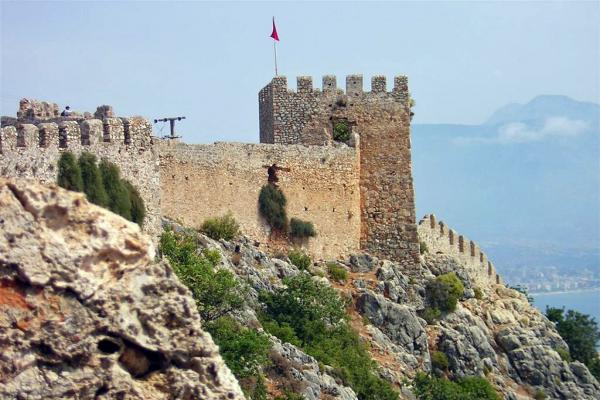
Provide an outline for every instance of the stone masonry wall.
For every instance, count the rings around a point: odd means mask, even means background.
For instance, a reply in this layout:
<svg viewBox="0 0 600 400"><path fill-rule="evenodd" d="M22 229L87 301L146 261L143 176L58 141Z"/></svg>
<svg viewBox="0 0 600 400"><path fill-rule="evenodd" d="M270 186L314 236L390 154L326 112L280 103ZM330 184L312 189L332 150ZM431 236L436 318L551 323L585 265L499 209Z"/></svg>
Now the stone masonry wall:
<svg viewBox="0 0 600 400"><path fill-rule="evenodd" d="M494 266L477 244L450 228L442 221L437 221L434 214L423 216L418 225L418 234L421 241L425 242L430 253L443 253L454 257L460 261L465 267L472 278L480 284L488 285L501 283L501 279Z"/></svg>
<svg viewBox="0 0 600 400"><path fill-rule="evenodd" d="M346 76L346 91L338 90L335 76L324 76L322 90L313 88L311 77L297 77L297 91L287 89L287 77L275 77L259 94L261 142L288 144L330 145L333 141L333 125L336 121L345 120L360 140L361 234L361 248L377 256L414 263L419 259L410 146L410 98L406 77L401 76L395 77L393 90L388 93L385 76L373 76L370 92L363 92L363 79L361 75Z"/></svg>
<svg viewBox="0 0 600 400"><path fill-rule="evenodd" d="M95 154L99 159L106 158L120 167L123 177L128 180L137 188L145 203L146 209L146 217L143 229L156 240L160 231L160 210L158 156L152 138L152 128L149 122L141 117L123 118L107 118L103 120L79 117L62 118L52 114L43 118L29 113L26 120L37 123L22 123L19 118L11 122L10 118L3 118L4 126L0 131L0 175L6 177L36 178L44 182L56 182L57 174L57 162L62 152L71 151L77 155L84 151ZM48 112L44 107L43 112Z"/></svg>
<svg viewBox="0 0 600 400"><path fill-rule="evenodd" d="M277 240L270 240L270 228L258 213L258 198L260 190L267 182L267 166L275 164L290 171L278 171L279 186L287 198L287 212L289 218L296 217L313 223L317 232L317 236L297 245L303 245L313 257L328 259L346 256L360 249L360 222L358 154L354 148L343 146L334 147L290 145L219 143L208 145L191 145L175 141L164 141L159 143L162 214L188 226L199 227L206 218L223 215L230 210L240 224L243 233L271 248L273 252L277 251Z"/></svg>

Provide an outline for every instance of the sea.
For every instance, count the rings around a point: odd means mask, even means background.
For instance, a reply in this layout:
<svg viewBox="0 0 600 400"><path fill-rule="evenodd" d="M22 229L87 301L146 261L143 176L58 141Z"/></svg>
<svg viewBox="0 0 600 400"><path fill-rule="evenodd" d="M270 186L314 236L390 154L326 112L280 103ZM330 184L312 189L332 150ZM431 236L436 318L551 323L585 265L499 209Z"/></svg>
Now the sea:
<svg viewBox="0 0 600 400"><path fill-rule="evenodd" d="M547 306L560 308L564 307L566 310L571 309L592 316L600 327L600 288L594 289L578 291L541 293L537 294L531 294L534 300L534 304L540 311L545 312ZM597 347L600 348L600 341Z"/></svg>

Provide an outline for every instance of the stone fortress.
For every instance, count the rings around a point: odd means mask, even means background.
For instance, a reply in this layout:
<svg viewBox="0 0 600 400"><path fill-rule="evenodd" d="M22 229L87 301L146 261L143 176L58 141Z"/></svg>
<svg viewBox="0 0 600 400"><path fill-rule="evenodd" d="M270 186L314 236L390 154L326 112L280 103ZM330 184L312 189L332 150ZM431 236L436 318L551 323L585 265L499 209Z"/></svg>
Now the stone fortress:
<svg viewBox="0 0 600 400"><path fill-rule="evenodd" d="M156 239L160 231L160 217L164 216L192 227L199 227L205 219L231 212L240 224L242 232L272 252L277 251L277 241L258 211L258 197L261 187L267 183L269 166L278 165L279 186L286 196L288 217L296 217L314 224L318 236L301 243L313 257L326 259L341 258L361 250L379 257L399 261L409 268L419 261L419 233L428 244L430 251L449 251L455 247L468 266L479 269L480 275L496 283L495 270L477 246L431 219L417 226L412 175L410 140L411 101L406 76L397 76L389 92L384 75L371 78L371 91L364 91L362 75L346 76L346 90L338 89L335 76L324 76L321 89L314 88L310 77L297 77L297 90L287 88L287 77L277 76L259 92L260 144L221 143L194 145L175 140L163 140L153 137L151 124L142 117L123 118L114 116L110 106L99 106L96 112L60 117L57 104L22 99L16 118L3 117L0 135L0 173L8 177L34 177L51 183L56 180L56 163L62 151L89 151L120 166L123 176L136 186L146 203L147 215L144 230ZM333 128L340 121L350 128L350 139L343 143L334 141Z"/></svg>

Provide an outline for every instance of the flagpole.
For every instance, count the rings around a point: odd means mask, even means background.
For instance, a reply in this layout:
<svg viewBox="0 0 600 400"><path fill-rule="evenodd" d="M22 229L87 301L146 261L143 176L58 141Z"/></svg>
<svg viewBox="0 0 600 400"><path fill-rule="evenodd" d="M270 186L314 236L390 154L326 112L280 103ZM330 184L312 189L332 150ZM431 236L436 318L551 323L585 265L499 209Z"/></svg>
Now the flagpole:
<svg viewBox="0 0 600 400"><path fill-rule="evenodd" d="M277 61L276 42L274 39L273 43L274 47L274 53L275 71L275 76L279 75L278 74Z"/></svg>

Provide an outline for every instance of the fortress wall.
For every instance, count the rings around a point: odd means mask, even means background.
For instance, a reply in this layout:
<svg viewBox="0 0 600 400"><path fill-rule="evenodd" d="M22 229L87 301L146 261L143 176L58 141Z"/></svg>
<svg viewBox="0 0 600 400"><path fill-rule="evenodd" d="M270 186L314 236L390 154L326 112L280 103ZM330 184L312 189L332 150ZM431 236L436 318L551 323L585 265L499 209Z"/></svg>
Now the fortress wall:
<svg viewBox="0 0 600 400"><path fill-rule="evenodd" d="M356 149L345 146L332 147L291 145L220 143L205 145L190 145L175 141L165 141L159 143L161 183L162 214L192 227L199 227L205 219L221 215L231 210L240 225L243 233L269 247L271 251L277 251L276 240L269 243L270 228L258 213L258 198L260 190L267 182L267 166L275 164L290 171L278 171L279 186L286 196L288 217L296 217L313 223L318 235L302 245L316 258L332 259L358 251L360 244L360 207L358 157Z"/></svg>
<svg viewBox="0 0 600 400"><path fill-rule="evenodd" d="M370 93L363 90L363 77L359 75L346 76L346 91L338 89L336 76L323 76L322 90L313 87L311 77L297 77L297 91L287 89L287 77L277 76L259 93L261 142L289 144L330 145L333 141L333 126L338 121L346 121L355 135L359 136L360 156L361 216L362 223L361 238L361 248L375 255L413 264L419 260L410 145L410 98L406 76L395 77L392 90L388 92L385 76L372 76Z"/></svg>
<svg viewBox="0 0 600 400"><path fill-rule="evenodd" d="M418 225L418 235L420 240L426 243L430 253L446 254L452 256L457 259L466 267L469 274L477 283L487 285L492 284L501 283L501 279L492 263L476 243L464 236L459 234L441 221L438 222L434 214L423 216Z"/></svg>
<svg viewBox="0 0 600 400"><path fill-rule="evenodd" d="M119 166L123 177L128 180L137 188L145 202L147 214L143 229L156 239L160 231L160 208L158 156L151 137L152 129L150 123L141 117L93 119L77 119L56 117L48 120L58 122L42 122L35 124L22 123L16 120L13 125L8 125L0 129L0 175L9 177L36 178L44 182L56 182L57 172L57 162L62 152L71 151L77 155L84 151L95 154L99 159L106 158Z"/></svg>

